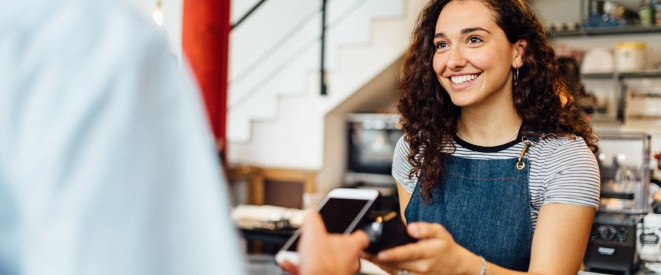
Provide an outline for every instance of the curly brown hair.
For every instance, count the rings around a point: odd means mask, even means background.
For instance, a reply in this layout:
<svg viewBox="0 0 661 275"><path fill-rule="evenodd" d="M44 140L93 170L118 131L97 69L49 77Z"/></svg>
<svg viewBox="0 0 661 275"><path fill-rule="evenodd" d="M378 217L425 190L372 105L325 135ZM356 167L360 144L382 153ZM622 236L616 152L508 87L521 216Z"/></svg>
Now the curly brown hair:
<svg viewBox="0 0 661 275"><path fill-rule="evenodd" d="M440 84L432 66L432 61L435 51L433 42L437 20L444 6L452 0L436 0L430 2L421 13L402 66L402 75L398 108L402 115L402 124L406 142L410 145L408 161L413 167L409 174L409 179L419 173L419 182L423 196L430 199L432 186L441 182L444 159L455 150L453 138L457 130L457 122L461 109L452 102L449 95ZM597 150L597 139L588 123L579 116L579 111L573 104L573 98L562 77L554 51L546 35L543 25L535 16L531 8L521 0L482 0L497 14L496 23L504 32L511 44L523 38L527 43L523 56L523 65L519 70L518 84L513 88L513 100L516 110L522 121L522 131L527 137L552 138L563 136L571 138L582 137L593 152Z"/></svg>

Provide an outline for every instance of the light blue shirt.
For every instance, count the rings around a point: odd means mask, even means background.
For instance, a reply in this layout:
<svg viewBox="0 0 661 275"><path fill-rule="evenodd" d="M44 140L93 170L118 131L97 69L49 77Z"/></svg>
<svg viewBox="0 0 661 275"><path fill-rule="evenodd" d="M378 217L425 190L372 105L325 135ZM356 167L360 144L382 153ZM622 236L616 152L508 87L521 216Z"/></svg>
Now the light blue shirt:
<svg viewBox="0 0 661 275"><path fill-rule="evenodd" d="M231 274L242 274L243 257L238 247L237 235L230 219L226 187L198 92L187 74L180 71L175 60L168 52L166 43L152 24L144 21L115 1L95 0L0 0L0 274L54 275Z"/></svg>

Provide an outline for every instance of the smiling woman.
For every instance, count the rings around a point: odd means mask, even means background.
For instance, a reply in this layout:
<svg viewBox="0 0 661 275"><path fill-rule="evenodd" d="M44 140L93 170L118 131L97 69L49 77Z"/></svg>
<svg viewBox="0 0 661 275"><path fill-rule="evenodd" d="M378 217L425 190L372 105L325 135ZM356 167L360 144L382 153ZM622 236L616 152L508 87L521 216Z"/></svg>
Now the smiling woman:
<svg viewBox="0 0 661 275"><path fill-rule="evenodd" d="M398 107L401 113L404 135L397 145L393 166L393 175L397 181L402 215L409 224L408 233L422 241L381 252L369 258L392 274L508 274L520 271L543 274L576 274L580 266L599 197L599 170L592 151L596 150L596 138L587 122L581 119L558 69L556 57L545 35L543 26L523 0L437 0L430 2L422 12L402 68L401 96Z"/></svg>
<svg viewBox="0 0 661 275"><path fill-rule="evenodd" d="M510 105L510 111L514 112L511 93L511 68L519 68L522 64L522 54L527 42L522 38L511 45L504 32L497 24L492 10L486 7L482 2L469 2L451 2L442 10L436 25L436 33L433 41L436 51L433 57L433 67L440 83L450 96L454 104L461 107L474 109L479 106L483 109L485 104L496 106ZM515 125L510 125L510 129L518 129L520 122ZM458 24L453 22L463 22Z"/></svg>

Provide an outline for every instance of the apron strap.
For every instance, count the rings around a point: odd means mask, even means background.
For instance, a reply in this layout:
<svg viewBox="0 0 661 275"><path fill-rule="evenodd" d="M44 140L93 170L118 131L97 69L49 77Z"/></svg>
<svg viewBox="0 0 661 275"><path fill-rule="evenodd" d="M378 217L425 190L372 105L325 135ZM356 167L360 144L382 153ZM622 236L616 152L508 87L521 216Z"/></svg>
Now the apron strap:
<svg viewBox="0 0 661 275"><path fill-rule="evenodd" d="M536 140L534 144L529 141L526 141L524 136L522 136L522 142L524 143L524 147L520 155L516 164L516 168L520 171L524 169L525 168L525 164L522 160L524 156L527 152L529 147L532 146L537 146L535 145L539 144L540 140L539 138L535 138Z"/></svg>

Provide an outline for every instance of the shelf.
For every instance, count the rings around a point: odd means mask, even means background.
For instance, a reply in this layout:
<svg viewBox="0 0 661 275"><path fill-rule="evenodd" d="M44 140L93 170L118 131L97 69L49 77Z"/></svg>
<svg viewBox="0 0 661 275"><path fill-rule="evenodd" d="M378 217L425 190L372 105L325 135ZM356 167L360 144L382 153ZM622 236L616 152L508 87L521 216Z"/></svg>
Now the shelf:
<svg viewBox="0 0 661 275"><path fill-rule="evenodd" d="M651 92L647 93L635 92L631 92L631 97L634 98L661 98L661 94L657 93L653 93Z"/></svg>
<svg viewBox="0 0 661 275"><path fill-rule="evenodd" d="M631 78L640 78L651 77L655 78L657 77L661 77L661 70L643 70L645 71L625 72L620 72L588 73L583 73L581 78L588 79L611 79L618 78L616 79Z"/></svg>
<svg viewBox="0 0 661 275"><path fill-rule="evenodd" d="M602 73L582 73L582 78L585 79L613 79L614 77L614 73L610 72L606 72Z"/></svg>
<svg viewBox="0 0 661 275"><path fill-rule="evenodd" d="M643 70L645 71L631 72L621 72L617 73L620 78L633 78L654 77L661 77L661 70Z"/></svg>
<svg viewBox="0 0 661 275"><path fill-rule="evenodd" d="M556 38L567 37L590 36L613 35L628 35L633 34L656 33L661 33L661 26L629 26L627 27L614 27L610 28L606 27L600 28L586 28L578 30L572 31L562 31L558 32L552 31L547 31L548 37L551 39Z"/></svg>
<svg viewBox="0 0 661 275"><path fill-rule="evenodd" d="M629 119L642 120L661 120L661 115L655 115L637 114L631 114L627 116Z"/></svg>

